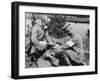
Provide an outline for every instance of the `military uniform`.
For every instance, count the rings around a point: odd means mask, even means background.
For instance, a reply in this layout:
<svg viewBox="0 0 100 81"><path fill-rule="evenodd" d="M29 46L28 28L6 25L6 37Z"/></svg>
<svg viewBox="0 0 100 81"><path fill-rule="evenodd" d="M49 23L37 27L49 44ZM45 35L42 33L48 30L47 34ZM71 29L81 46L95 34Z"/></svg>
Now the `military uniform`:
<svg viewBox="0 0 100 81"><path fill-rule="evenodd" d="M74 44L72 47L68 47L71 48L66 51L68 55L69 59L72 63L72 65L79 65L77 64L81 65L79 64L83 65L83 57L84 53L83 49L82 36L81 38L80 34L76 33L78 34L76 34L72 37L67 39L68 41L68 39L72 41Z"/></svg>
<svg viewBox="0 0 100 81"><path fill-rule="evenodd" d="M40 41L45 41L46 39L45 38L45 34L44 30L43 30L41 25L37 24L32 28L32 34L31 38L33 45L31 50L31 54L36 54L34 55L38 54L40 55L38 56L42 56L38 58L36 62L38 67L50 67L51 66L50 62L44 59L43 57L43 54L47 51L43 50L41 50L40 51L39 46L41 46ZM38 53L35 52L39 51L38 52ZM42 55L41 55L41 54L42 54Z"/></svg>
<svg viewBox="0 0 100 81"><path fill-rule="evenodd" d="M35 48L38 48L39 44L40 46L39 41L43 40L44 32L44 31L39 24L36 24L32 29L32 31L31 40L34 45L32 48L31 53L34 53L36 51Z"/></svg>

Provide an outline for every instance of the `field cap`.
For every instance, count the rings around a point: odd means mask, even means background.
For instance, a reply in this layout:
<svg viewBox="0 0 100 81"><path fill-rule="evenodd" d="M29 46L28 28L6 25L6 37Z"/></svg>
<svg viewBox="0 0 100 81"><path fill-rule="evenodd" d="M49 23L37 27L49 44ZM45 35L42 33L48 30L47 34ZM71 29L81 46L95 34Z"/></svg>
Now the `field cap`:
<svg viewBox="0 0 100 81"><path fill-rule="evenodd" d="M70 26L72 24L67 24L66 22L66 25L61 28L64 30Z"/></svg>

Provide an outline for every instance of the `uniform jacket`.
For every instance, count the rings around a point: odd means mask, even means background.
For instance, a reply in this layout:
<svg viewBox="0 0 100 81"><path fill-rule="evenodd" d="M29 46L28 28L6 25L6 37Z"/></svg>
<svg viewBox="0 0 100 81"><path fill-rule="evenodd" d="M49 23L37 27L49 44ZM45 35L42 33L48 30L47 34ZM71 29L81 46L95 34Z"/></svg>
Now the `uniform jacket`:
<svg viewBox="0 0 100 81"><path fill-rule="evenodd" d="M43 39L44 34L44 30L42 28L39 24L38 24L34 25L34 27L32 29L31 40L33 44L32 48L31 53L35 52L35 48L36 48L40 45L39 42L40 41L44 40Z"/></svg>
<svg viewBox="0 0 100 81"><path fill-rule="evenodd" d="M81 35L77 33L78 34L76 34L71 38L69 39L74 42L74 47L73 45L72 49L67 50L68 55L70 56L72 60L76 61L78 63L83 63L83 54L84 56L83 48L83 44Z"/></svg>

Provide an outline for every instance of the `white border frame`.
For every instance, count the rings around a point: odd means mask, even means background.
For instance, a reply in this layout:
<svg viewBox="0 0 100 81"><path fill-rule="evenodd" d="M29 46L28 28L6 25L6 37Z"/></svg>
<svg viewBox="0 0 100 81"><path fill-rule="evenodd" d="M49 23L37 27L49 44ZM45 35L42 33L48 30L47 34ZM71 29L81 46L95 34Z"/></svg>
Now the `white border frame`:
<svg viewBox="0 0 100 81"><path fill-rule="evenodd" d="M94 50L95 46L95 10L82 9L66 8L62 8L48 7L32 6L26 6L20 5L19 8L19 40L20 38L19 43L19 74L20 76L31 75L36 75L47 74L51 74L66 73L86 72L95 71L95 48ZM88 66L78 66L72 67L74 66L68 67L58 67L54 68L56 67L42 68L35 68L25 69L25 12L31 12L46 13L55 13L60 14L58 13L63 14L71 14L90 15L90 40L93 40L91 41L90 42L90 65Z"/></svg>

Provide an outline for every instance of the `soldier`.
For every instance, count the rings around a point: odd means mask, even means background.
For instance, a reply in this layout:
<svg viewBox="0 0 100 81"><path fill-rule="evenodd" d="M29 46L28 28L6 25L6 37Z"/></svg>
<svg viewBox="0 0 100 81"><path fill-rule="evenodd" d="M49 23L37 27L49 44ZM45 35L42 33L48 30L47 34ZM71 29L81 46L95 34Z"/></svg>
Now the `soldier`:
<svg viewBox="0 0 100 81"><path fill-rule="evenodd" d="M68 24L63 27L62 28L69 37L66 38L66 42L67 48L70 48L68 49L67 49L66 53L67 51L66 56L67 56L66 58L67 62L69 60L70 63L68 64L75 65L83 65L84 64L83 61L83 53L84 55L83 48L83 44L81 35L76 32L74 32L76 31L71 28L71 24Z"/></svg>
<svg viewBox="0 0 100 81"><path fill-rule="evenodd" d="M44 54L47 46L46 44L45 35L48 27L46 26L47 20L49 23L49 19L47 18L42 19L44 18L40 19L38 19L37 18L36 23L32 29L32 31L31 40L33 45L31 51L31 58L32 56L31 61L33 61L33 67L46 67L51 66L49 62L41 58L43 57L40 57Z"/></svg>

